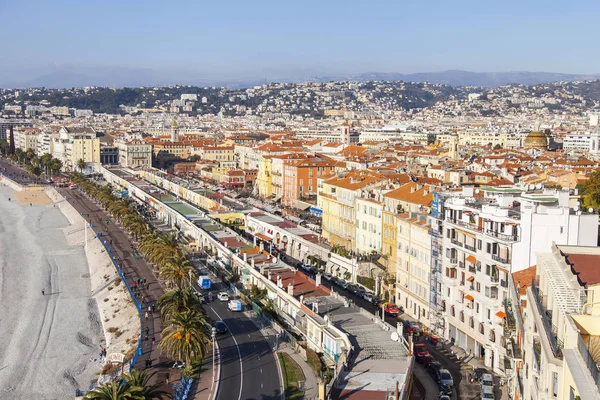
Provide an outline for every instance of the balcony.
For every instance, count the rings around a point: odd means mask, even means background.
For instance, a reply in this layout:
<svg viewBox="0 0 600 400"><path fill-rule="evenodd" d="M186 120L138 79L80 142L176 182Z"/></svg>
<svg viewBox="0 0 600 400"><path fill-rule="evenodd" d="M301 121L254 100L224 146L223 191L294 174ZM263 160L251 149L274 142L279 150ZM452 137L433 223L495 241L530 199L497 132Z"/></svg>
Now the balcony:
<svg viewBox="0 0 600 400"><path fill-rule="evenodd" d="M501 280L501 282L500 283L502 287L507 288L508 288L508 281L506 280Z"/></svg>
<svg viewBox="0 0 600 400"><path fill-rule="evenodd" d="M464 269L465 267L465 263L461 261L459 262L458 263L459 268Z"/></svg>
<svg viewBox="0 0 600 400"><path fill-rule="evenodd" d="M504 257L502 257L499 255L492 255L492 259L495 261L499 262L503 264L510 264L510 259L508 256Z"/></svg>
<svg viewBox="0 0 600 400"><path fill-rule="evenodd" d="M470 265L468 268L468 271L472 273L476 273L477 270L475 266L474 265Z"/></svg>
<svg viewBox="0 0 600 400"><path fill-rule="evenodd" d="M465 243L464 246L464 248L473 252L476 252L476 250L475 246L472 246Z"/></svg>
<svg viewBox="0 0 600 400"><path fill-rule="evenodd" d="M536 308L542 322L543 328L551 348L554 357L558 359L562 359L562 342L558 339L557 334L557 329L552 323L546 311L544 310L541 299L544 295L534 282L531 287L531 292L534 302Z"/></svg>
<svg viewBox="0 0 600 400"><path fill-rule="evenodd" d="M541 344L537 339L533 339L533 369L539 377L540 371L541 349Z"/></svg>
<svg viewBox="0 0 600 400"><path fill-rule="evenodd" d="M455 266L458 262L457 258L450 258L449 261L450 264Z"/></svg>
<svg viewBox="0 0 600 400"><path fill-rule="evenodd" d="M497 275L494 275L490 276L490 279L492 283L498 283L499 281L499 277Z"/></svg>
<svg viewBox="0 0 600 400"><path fill-rule="evenodd" d="M455 239L451 239L451 243L457 246L462 247L463 247L463 243L462 243L459 241Z"/></svg>
<svg viewBox="0 0 600 400"><path fill-rule="evenodd" d="M504 241L515 242L519 241L519 239L518 235L514 234L510 235L501 233L496 231L486 230L485 233L487 235Z"/></svg>

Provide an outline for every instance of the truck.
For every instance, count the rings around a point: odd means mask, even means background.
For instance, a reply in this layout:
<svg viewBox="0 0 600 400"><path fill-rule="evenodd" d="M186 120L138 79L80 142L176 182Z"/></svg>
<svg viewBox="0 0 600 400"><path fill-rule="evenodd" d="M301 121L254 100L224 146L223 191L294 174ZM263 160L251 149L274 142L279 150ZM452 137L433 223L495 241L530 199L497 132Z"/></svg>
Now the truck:
<svg viewBox="0 0 600 400"><path fill-rule="evenodd" d="M198 281L199 286L203 289L207 290L211 288L211 279L207 276L199 276Z"/></svg>

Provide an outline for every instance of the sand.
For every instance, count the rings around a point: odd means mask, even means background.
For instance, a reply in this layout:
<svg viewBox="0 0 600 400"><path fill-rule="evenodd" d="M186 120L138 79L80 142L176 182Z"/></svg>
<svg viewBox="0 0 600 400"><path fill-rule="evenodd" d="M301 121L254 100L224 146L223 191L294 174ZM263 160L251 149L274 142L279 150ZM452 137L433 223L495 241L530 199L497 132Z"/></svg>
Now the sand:
<svg viewBox="0 0 600 400"><path fill-rule="evenodd" d="M0 336L3 342L0 346L0 399L63 399L74 398L76 388L86 390L94 380L101 367L98 353L104 342L102 323L96 299L90 297L90 272L85 252L81 245L69 246L63 230L69 226L69 221L57 206L36 204L30 207L27 200L24 205L16 201L8 201L8 197L15 198L16 193L7 187L0 186ZM47 201L38 193L37 199L41 202ZM41 292L42 288L47 292L44 296Z"/></svg>
<svg viewBox="0 0 600 400"><path fill-rule="evenodd" d="M45 192L41 191L23 191L19 192L15 192L13 195L14 200L22 204L26 204L27 205L31 204L36 205L40 205L51 204L52 201Z"/></svg>

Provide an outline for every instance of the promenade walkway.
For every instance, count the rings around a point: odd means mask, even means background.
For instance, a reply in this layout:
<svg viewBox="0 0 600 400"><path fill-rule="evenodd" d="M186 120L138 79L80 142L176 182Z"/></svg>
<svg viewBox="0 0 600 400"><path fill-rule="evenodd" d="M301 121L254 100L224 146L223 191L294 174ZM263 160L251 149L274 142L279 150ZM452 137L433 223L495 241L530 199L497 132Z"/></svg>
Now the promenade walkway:
<svg viewBox="0 0 600 400"><path fill-rule="evenodd" d="M93 231L105 241L109 250L116 258L123 271L128 284L132 287L135 280L144 279L146 283L139 293L138 300L143 307L141 325L143 338L141 350L134 367L139 370L146 369L146 360L151 360L150 372L156 372L152 383L162 383L162 389L171 394L174 392L173 386L178 383L180 376L179 371L170 369L171 363L169 359L161 354L157 348L162 330L162 323L158 309L153 312L152 307L164 292L151 268L144 259L138 256L132 241L124 231L112 221L111 217L97 205L78 190L58 189L62 196L68 199L69 203L75 207L91 225ZM152 343L152 337L156 339L153 347Z"/></svg>

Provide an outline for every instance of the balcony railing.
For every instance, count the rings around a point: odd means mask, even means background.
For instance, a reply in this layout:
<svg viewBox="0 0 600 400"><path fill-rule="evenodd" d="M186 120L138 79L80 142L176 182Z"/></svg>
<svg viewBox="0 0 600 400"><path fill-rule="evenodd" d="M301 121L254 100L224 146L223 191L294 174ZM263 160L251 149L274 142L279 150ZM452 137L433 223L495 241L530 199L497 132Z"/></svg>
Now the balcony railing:
<svg viewBox="0 0 600 400"><path fill-rule="evenodd" d="M534 339L533 348L533 356L534 354L533 361L533 367L536 373L539 375L540 371L541 348L541 344L538 340Z"/></svg>
<svg viewBox="0 0 600 400"><path fill-rule="evenodd" d="M494 275L490 276L490 279L492 283L498 283L499 281L499 277Z"/></svg>
<svg viewBox="0 0 600 400"><path fill-rule="evenodd" d="M502 287L507 288L508 288L508 281L506 280L501 280L500 283Z"/></svg>
<svg viewBox="0 0 600 400"><path fill-rule="evenodd" d="M519 241L519 239L518 235L514 234L510 235L490 230L486 230L485 233L486 235L506 241Z"/></svg>
<svg viewBox="0 0 600 400"><path fill-rule="evenodd" d="M451 243L457 246L462 247L463 245L464 244L459 241L455 239L451 239Z"/></svg>
<svg viewBox="0 0 600 400"><path fill-rule="evenodd" d="M452 265L456 265L458 262L459 261L455 258L451 258L450 257L449 262Z"/></svg>
<svg viewBox="0 0 600 400"><path fill-rule="evenodd" d="M495 261L505 264L510 264L510 260L509 257L502 257L498 255L492 255L492 259Z"/></svg>
<svg viewBox="0 0 600 400"><path fill-rule="evenodd" d="M459 269L460 268L464 269L465 267L465 266L464 262L460 261L461 262L458 262Z"/></svg>
<svg viewBox="0 0 600 400"><path fill-rule="evenodd" d="M554 356L558 359L562 359L562 344L555 335L552 323L548 321L548 317L542 305L541 298L542 294L538 287L536 286L534 281L531 287L531 291L537 310L540 315L542 321L543 327L546 333L547 338L549 342Z"/></svg>
<svg viewBox="0 0 600 400"><path fill-rule="evenodd" d="M480 232L482 231L482 228L474 224L469 223L459 220L453 220L455 221L450 221L457 225L473 230Z"/></svg>
<svg viewBox="0 0 600 400"><path fill-rule="evenodd" d="M578 339L578 349L592 377L595 382L596 386L600 389L600 371L596 363L592 357L590 353L581 336L579 334Z"/></svg>
<svg viewBox="0 0 600 400"><path fill-rule="evenodd" d="M468 267L469 272L474 273L476 273L477 270L475 266L471 265L470 264L469 269Z"/></svg>
<svg viewBox="0 0 600 400"><path fill-rule="evenodd" d="M464 246L464 248L473 252L477 251L476 250L475 246L472 246L465 243Z"/></svg>

